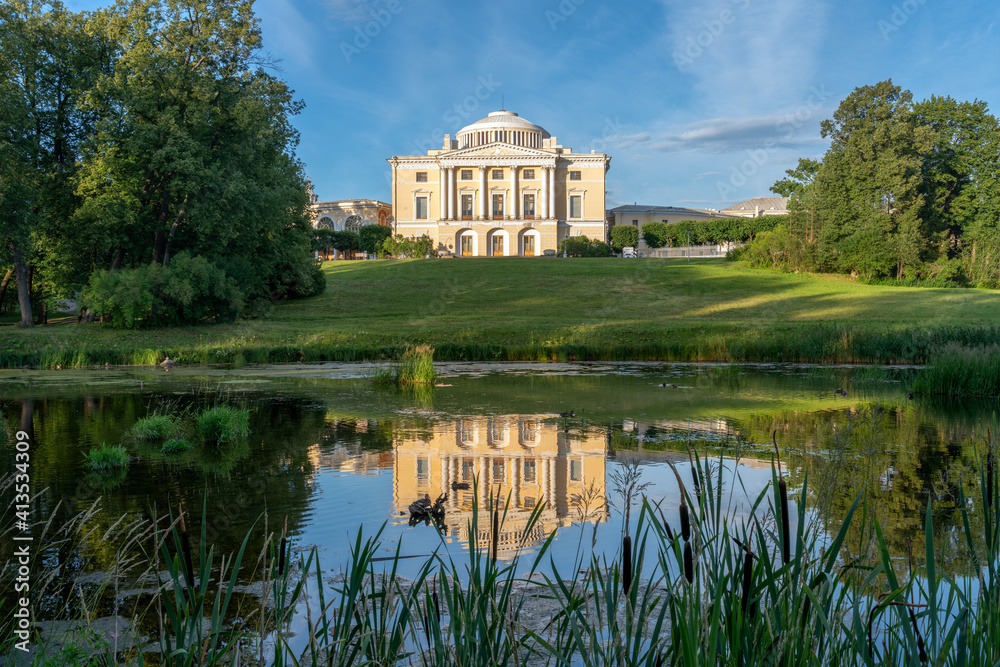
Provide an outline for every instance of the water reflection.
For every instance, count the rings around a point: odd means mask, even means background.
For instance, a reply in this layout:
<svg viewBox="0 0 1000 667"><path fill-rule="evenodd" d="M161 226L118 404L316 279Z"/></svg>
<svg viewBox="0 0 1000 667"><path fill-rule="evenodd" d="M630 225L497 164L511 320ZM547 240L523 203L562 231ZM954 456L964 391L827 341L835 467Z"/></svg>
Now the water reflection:
<svg viewBox="0 0 1000 667"><path fill-rule="evenodd" d="M578 511L585 494L605 495L607 439L605 435L592 432L570 434L567 428L532 415L499 415L487 417L469 417L437 424L419 434L398 433L394 444L393 487L394 506L398 514L408 514L410 504L426 496L433 499L446 494L444 532L448 540L470 544L469 528L474 502L481 508L489 507L491 497L509 503L506 518L499 536L498 557L508 559L513 557L532 513L539 504L544 503L540 518L524 541L529 545L540 543L554 530L581 518ZM478 544L485 544L491 541L488 522L483 519L478 526ZM607 508L591 513L586 519L601 522L608 518Z"/></svg>

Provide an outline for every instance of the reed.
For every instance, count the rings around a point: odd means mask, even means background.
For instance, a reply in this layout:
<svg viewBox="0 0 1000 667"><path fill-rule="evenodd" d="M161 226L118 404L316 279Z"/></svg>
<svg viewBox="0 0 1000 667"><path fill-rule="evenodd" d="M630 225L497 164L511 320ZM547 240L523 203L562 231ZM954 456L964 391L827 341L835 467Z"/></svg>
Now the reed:
<svg viewBox="0 0 1000 667"><path fill-rule="evenodd" d="M373 370L370 380L376 385L406 386L433 385L437 376L433 364L435 348L424 345L405 349L398 360L384 366L378 366Z"/></svg>
<svg viewBox="0 0 1000 667"><path fill-rule="evenodd" d="M933 394L985 396L1000 396L1000 344L970 346L954 343L941 347L930 359L929 366L919 372L913 383L914 392Z"/></svg>
<svg viewBox="0 0 1000 667"><path fill-rule="evenodd" d="M168 455L174 455L187 452L193 449L193 447L187 440L181 439L173 439L164 443L160 449L161 453Z"/></svg>
<svg viewBox="0 0 1000 667"><path fill-rule="evenodd" d="M136 440L163 440L171 438L180 433L181 425L177 417L169 414L156 412L138 420L129 431L129 435Z"/></svg>

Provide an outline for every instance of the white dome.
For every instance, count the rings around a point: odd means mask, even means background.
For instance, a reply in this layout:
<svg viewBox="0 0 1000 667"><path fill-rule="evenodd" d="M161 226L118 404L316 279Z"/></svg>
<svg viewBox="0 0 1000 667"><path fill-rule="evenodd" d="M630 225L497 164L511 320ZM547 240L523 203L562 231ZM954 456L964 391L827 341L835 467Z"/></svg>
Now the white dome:
<svg viewBox="0 0 1000 667"><path fill-rule="evenodd" d="M549 133L542 128L520 117L513 111L500 110L489 113L487 117L477 121L461 129L456 136L459 141L459 147L464 148L498 142L530 147L541 148L541 139L550 138Z"/></svg>

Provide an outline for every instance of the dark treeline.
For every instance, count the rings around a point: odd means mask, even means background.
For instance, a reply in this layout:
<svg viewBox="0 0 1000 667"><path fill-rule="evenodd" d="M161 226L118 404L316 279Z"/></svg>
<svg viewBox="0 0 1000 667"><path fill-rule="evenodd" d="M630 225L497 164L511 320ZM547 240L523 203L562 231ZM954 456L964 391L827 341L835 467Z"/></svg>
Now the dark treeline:
<svg viewBox="0 0 1000 667"><path fill-rule="evenodd" d="M299 138L289 119L303 107L261 54L260 30L249 0L121 0L111 7L93 12L72 13L56 1L10 0L0 4L0 276L0 307L17 301L23 327L45 321L48 307L62 299L81 299L93 315L110 315L116 324L129 326L229 318L254 312L272 300L312 294L322 289L323 277L310 261L310 227L304 211L308 201L302 167L293 153Z"/></svg>
<svg viewBox="0 0 1000 667"><path fill-rule="evenodd" d="M842 101L832 118L821 123L821 134L832 143L821 160L803 159L771 188L773 192L790 197L787 223L759 237L743 253L752 264L813 271L850 273L869 281L886 280L997 288L1000 283L1000 128L984 101L960 102L948 97L935 97L914 104L911 93L888 81L858 88Z"/></svg>

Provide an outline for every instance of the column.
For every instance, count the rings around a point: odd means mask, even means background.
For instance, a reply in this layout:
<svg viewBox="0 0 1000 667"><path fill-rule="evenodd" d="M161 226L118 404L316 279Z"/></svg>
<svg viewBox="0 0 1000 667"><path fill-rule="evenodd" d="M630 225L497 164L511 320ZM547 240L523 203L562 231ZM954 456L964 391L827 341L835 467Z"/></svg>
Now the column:
<svg viewBox="0 0 1000 667"><path fill-rule="evenodd" d="M479 487L478 492L480 500L480 510L481 514L486 511L489 494L489 486L490 486L487 460L485 456L479 456L480 467L479 474Z"/></svg>
<svg viewBox="0 0 1000 667"><path fill-rule="evenodd" d="M508 205L508 212L513 219L519 218L518 176L518 166L512 166L511 169L510 196L511 200Z"/></svg>
<svg viewBox="0 0 1000 667"><path fill-rule="evenodd" d="M538 503L544 502L548 505L548 485L547 464L548 460L539 456L537 459L537 471L536 476L540 489L539 498Z"/></svg>
<svg viewBox="0 0 1000 667"><path fill-rule="evenodd" d="M518 507L520 504L520 495L522 474L521 471L521 463L522 459L519 457L511 460L512 467L511 474L511 501L512 507Z"/></svg>
<svg viewBox="0 0 1000 667"><path fill-rule="evenodd" d="M441 493L446 494L450 492L451 479L450 478L450 466L445 456L441 456L440 461L441 489Z"/></svg>
<svg viewBox="0 0 1000 667"><path fill-rule="evenodd" d="M446 169L447 191L447 220L455 220L455 167L449 167Z"/></svg>
<svg viewBox="0 0 1000 667"><path fill-rule="evenodd" d="M479 216L482 220L487 218L487 200L488 196L487 191L487 168L481 165L480 170L480 197Z"/></svg>
<svg viewBox="0 0 1000 667"><path fill-rule="evenodd" d="M557 504L557 492L558 492L556 480L556 467L557 459L550 459L549 468L550 482L549 489L552 507L555 508Z"/></svg>
<svg viewBox="0 0 1000 667"><path fill-rule="evenodd" d="M548 186L549 172L548 168L543 167L541 171L542 178L542 182L539 194L540 202L537 203L537 211L536 218L540 219L544 219L547 217L548 205Z"/></svg>
<svg viewBox="0 0 1000 667"><path fill-rule="evenodd" d="M440 212L439 219L446 219L447 215L447 172L446 168L440 167L439 184Z"/></svg>
<svg viewBox="0 0 1000 667"><path fill-rule="evenodd" d="M549 192L548 201L549 205L548 218L552 219L556 217L556 179L557 171L555 167L550 167L549 182L548 180Z"/></svg>

